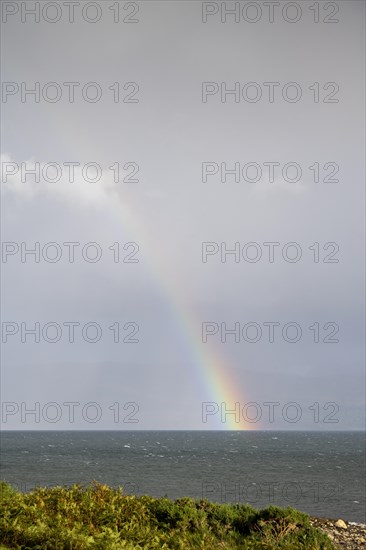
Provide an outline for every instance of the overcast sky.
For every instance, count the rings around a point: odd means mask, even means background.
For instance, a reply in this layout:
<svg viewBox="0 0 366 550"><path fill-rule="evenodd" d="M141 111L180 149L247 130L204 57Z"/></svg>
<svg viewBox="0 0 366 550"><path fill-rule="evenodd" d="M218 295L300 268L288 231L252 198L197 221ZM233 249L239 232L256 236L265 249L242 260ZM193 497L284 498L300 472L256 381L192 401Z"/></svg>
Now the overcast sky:
<svg viewBox="0 0 366 550"><path fill-rule="evenodd" d="M35 2L4 2L2 50L2 233L3 243L2 272L2 373L3 425L4 429L231 429L234 423L220 419L220 407L256 403L262 412L258 423L239 422L236 427L256 429L360 429L364 427L364 146L364 1L319 2L319 14L310 9L314 2L281 3L273 7L273 23L269 22L269 7L261 2L238 2L238 13L225 17L221 2L121 2L119 15L113 2L83 3L76 7L72 24L64 2L40 12L39 23L23 10ZM99 342L86 342L81 329L89 322L103 330ZM40 242L40 261L21 255L22 241L29 250ZM40 423L31 415L21 416L22 408L34 408L40 404ZM202 402L218 403L209 416L202 422ZM40 322L40 342L23 330ZM39 162L40 182L24 171ZM66 402L75 402L75 422L70 424ZM278 403L273 423L269 421L267 402ZM98 182L94 167L82 170L86 163L96 163L103 171ZM240 326L239 341L222 330ZM75 261L70 263L67 242L75 242ZM69 322L76 322L74 343L69 343ZM26 92L40 83L39 101ZM204 344L201 339L203 322L211 333ZM58 336L54 325L41 333L46 323L57 323L63 330ZM99 406L102 416L96 423L90 421ZM273 262L269 260L269 242L275 243ZM270 343L268 322L277 323ZM119 423L112 418L118 401L120 409ZM74 81L74 103L69 102L70 83ZM120 343L114 343L115 327L120 326ZM67 163L77 163L72 181ZM299 409L302 414L298 422L288 421ZM223 254L236 246L240 256ZM94 339L95 327L88 327L87 338ZM90 261L98 251L102 255L98 263ZM120 166L119 182L115 183L116 167ZM219 389L211 383L216 372ZM129 412L137 423L127 423ZM225 167L238 172L224 175ZM61 252L59 262L49 261ZM138 342L122 342L128 336Z"/></svg>

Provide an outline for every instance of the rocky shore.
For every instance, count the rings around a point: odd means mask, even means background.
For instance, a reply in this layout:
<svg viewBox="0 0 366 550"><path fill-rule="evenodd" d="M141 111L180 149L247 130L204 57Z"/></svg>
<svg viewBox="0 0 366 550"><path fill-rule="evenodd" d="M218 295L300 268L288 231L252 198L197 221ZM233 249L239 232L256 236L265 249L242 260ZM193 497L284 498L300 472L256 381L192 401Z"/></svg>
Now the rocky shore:
<svg viewBox="0 0 366 550"><path fill-rule="evenodd" d="M355 550L366 549L366 524L356 524L352 522L348 522L341 519L335 520L311 517L311 521L312 525L324 531L333 542L335 546L343 550Z"/></svg>

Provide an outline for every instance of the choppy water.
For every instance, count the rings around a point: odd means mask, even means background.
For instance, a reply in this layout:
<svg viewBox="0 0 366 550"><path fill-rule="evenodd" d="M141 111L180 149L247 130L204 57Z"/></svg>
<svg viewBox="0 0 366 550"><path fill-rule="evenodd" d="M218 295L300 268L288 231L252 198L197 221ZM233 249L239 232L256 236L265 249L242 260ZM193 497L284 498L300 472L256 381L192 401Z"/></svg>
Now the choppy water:
<svg viewBox="0 0 366 550"><path fill-rule="evenodd" d="M1 477L23 491L29 490L37 484L48 485L86 483L94 479L114 486L121 485L128 494L149 494L155 496L207 498L211 501L249 503L256 507L263 507L272 504L295 507L314 515L365 523L365 434L360 432L168 432L139 431L131 432L3 432L1 436Z"/></svg>

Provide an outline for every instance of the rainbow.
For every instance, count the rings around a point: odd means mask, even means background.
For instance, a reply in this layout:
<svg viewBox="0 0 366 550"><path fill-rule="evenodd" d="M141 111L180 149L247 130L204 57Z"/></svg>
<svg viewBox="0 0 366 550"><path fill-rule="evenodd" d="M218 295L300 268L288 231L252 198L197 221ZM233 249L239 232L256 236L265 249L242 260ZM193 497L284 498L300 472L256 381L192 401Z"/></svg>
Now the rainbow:
<svg viewBox="0 0 366 550"><path fill-rule="evenodd" d="M201 322L197 320L189 304L189 300L184 295L184 290L175 283L175 277L169 275L169 270L164 264L164 257L150 244L144 224L139 222L136 211L131 207L131 203L122 202L119 195L116 211L117 221L121 222L121 214L128 231L138 243L142 245L141 253L145 258L149 266L155 283L159 289L160 287L181 332L192 356L193 362L201 380L202 389L210 394L210 402L217 403L220 409L221 404L226 404L226 409L231 410L235 408L235 403L243 403L244 397L240 390L240 386L234 379L230 366L223 356L217 350L213 351L209 344L201 342ZM221 421L220 411L206 423L202 423L202 429L212 429L213 421L216 423L215 430L243 430L258 429L258 424L248 423L241 417L240 422L236 422L234 415L227 415L225 423Z"/></svg>
<svg viewBox="0 0 366 550"><path fill-rule="evenodd" d="M207 401L217 404L219 408L225 405L227 410L234 410L236 402L242 404L245 398L240 388L240 384L236 381L229 363L222 354L212 348L210 344L201 342L201 322L196 318L192 309L189 304L189 298L184 295L184 288L175 284L175 277L169 274L169 269L164 264L164 257L151 243L146 226L138 219L137 208L133 208L130 201L126 202L114 186L114 195L116 200L112 201L114 212L115 222L120 226L122 218L124 229L132 236L131 240L135 240L143 246L141 251L147 262L154 282L161 292L177 324L180 333L191 355L196 377L199 376L203 395L210 395ZM212 429L214 421L216 430L245 430L258 429L258 424L248 423L241 417L240 422L236 422L234 415L228 414L224 423L219 412L207 423L202 423L202 429ZM201 409L196 413L201 420ZM60 121L61 127L65 121ZM87 140L82 142L85 146Z"/></svg>

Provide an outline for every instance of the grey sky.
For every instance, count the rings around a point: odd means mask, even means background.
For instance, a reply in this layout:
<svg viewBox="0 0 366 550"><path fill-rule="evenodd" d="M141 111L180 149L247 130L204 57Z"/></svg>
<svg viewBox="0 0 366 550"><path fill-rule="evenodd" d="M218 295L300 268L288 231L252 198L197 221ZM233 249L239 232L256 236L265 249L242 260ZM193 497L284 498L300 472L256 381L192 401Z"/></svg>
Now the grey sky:
<svg viewBox="0 0 366 550"><path fill-rule="evenodd" d="M66 329L58 343L20 341L20 333L9 337L2 351L2 400L17 404L58 402L100 403L104 416L96 424L80 419L71 425L64 414L59 422L35 424L31 416L22 424L20 412L6 417L5 429L96 429L225 429L233 427L214 416L202 424L200 403L226 401L229 410L235 399L241 403L296 402L304 411L300 422L290 423L279 413L271 424L266 415L251 428L307 429L359 429L364 427L364 124L364 2L356 1L329 3L339 7L338 23L323 23L332 11L319 2L320 23L314 23L313 2L296 2L303 14L297 23L283 21L283 1L270 24L265 6L261 1L262 19L256 23L220 21L221 2L210 3L210 9L220 11L202 22L202 2L138 2L137 23L113 23L112 2L101 2L102 19L94 24L84 21L77 10L74 24L68 22L64 5L60 22L21 22L21 2L9 2L20 9L2 25L2 81L10 83L58 83L63 93L59 102L35 101L30 97L22 104L20 91L2 103L2 151L4 163L98 163L104 171L99 183L84 182L79 168L71 184L65 167L59 182L21 180L21 170L2 184L2 237L5 242L59 243L64 253L59 263L22 261L19 252L2 264L3 322L32 323L97 322L104 331L99 343L83 342L79 331L75 343L68 343ZM258 343L221 341L219 332L200 345L202 321L228 325L277 321L281 326L273 344L264 332ZM233 174L221 183L219 173L201 180L203 162L235 164L259 163L263 176L258 182L236 181ZM229 255L223 264L218 253L201 262L202 242L226 243L228 249L254 241L261 247L263 258L255 264ZM202 82L226 83L227 89L255 81L262 91L262 99L255 103L229 95L223 103L218 92L202 102ZM236 389L235 397L224 385L218 394L213 390L209 362L204 367L198 353L209 350L210 357L222 357L221 377ZM139 343L114 343L110 327L114 322L139 324ZM139 403L138 424L113 423L109 405ZM137 242L139 263L114 263L110 246L116 243ZM126 162L139 165L138 182L114 182L110 166L119 161L123 176ZM315 422L309 407L318 401L323 418L331 409L321 410L327 402L338 405L337 423ZM114 103L110 86L119 81L122 97L134 90L130 82L138 83L138 103ZM104 254L98 263L89 263L80 256L83 243L98 242ZM88 82L97 82L104 94L97 104L83 100L79 91ZM281 336L282 326L295 321L303 330L298 343L287 343ZM303 255L297 263L283 260L281 250L289 242L297 242ZM303 170L299 182L284 181L280 170L291 161ZM301 100L293 103L282 98L283 85L295 81L302 92ZM68 263L63 242L80 242L74 263ZM65 82L79 82L74 103L68 103ZM339 343L321 342L332 330L326 323L337 323ZM322 261L334 248L322 249L326 243L337 243L336 264ZM333 171L329 162L339 166L338 184L321 181ZM278 242L273 263L268 261L265 242ZM133 11L135 3L121 2L121 17ZM326 83L337 83L336 103L322 101L335 89ZM273 104L268 101L268 82L277 82ZM312 165L320 163L320 183L314 183ZM277 162L274 181L269 183L269 162ZM320 343L314 343L314 322L320 325ZM314 85L319 82L320 102L314 102ZM320 262L314 259L314 243L319 243Z"/></svg>

